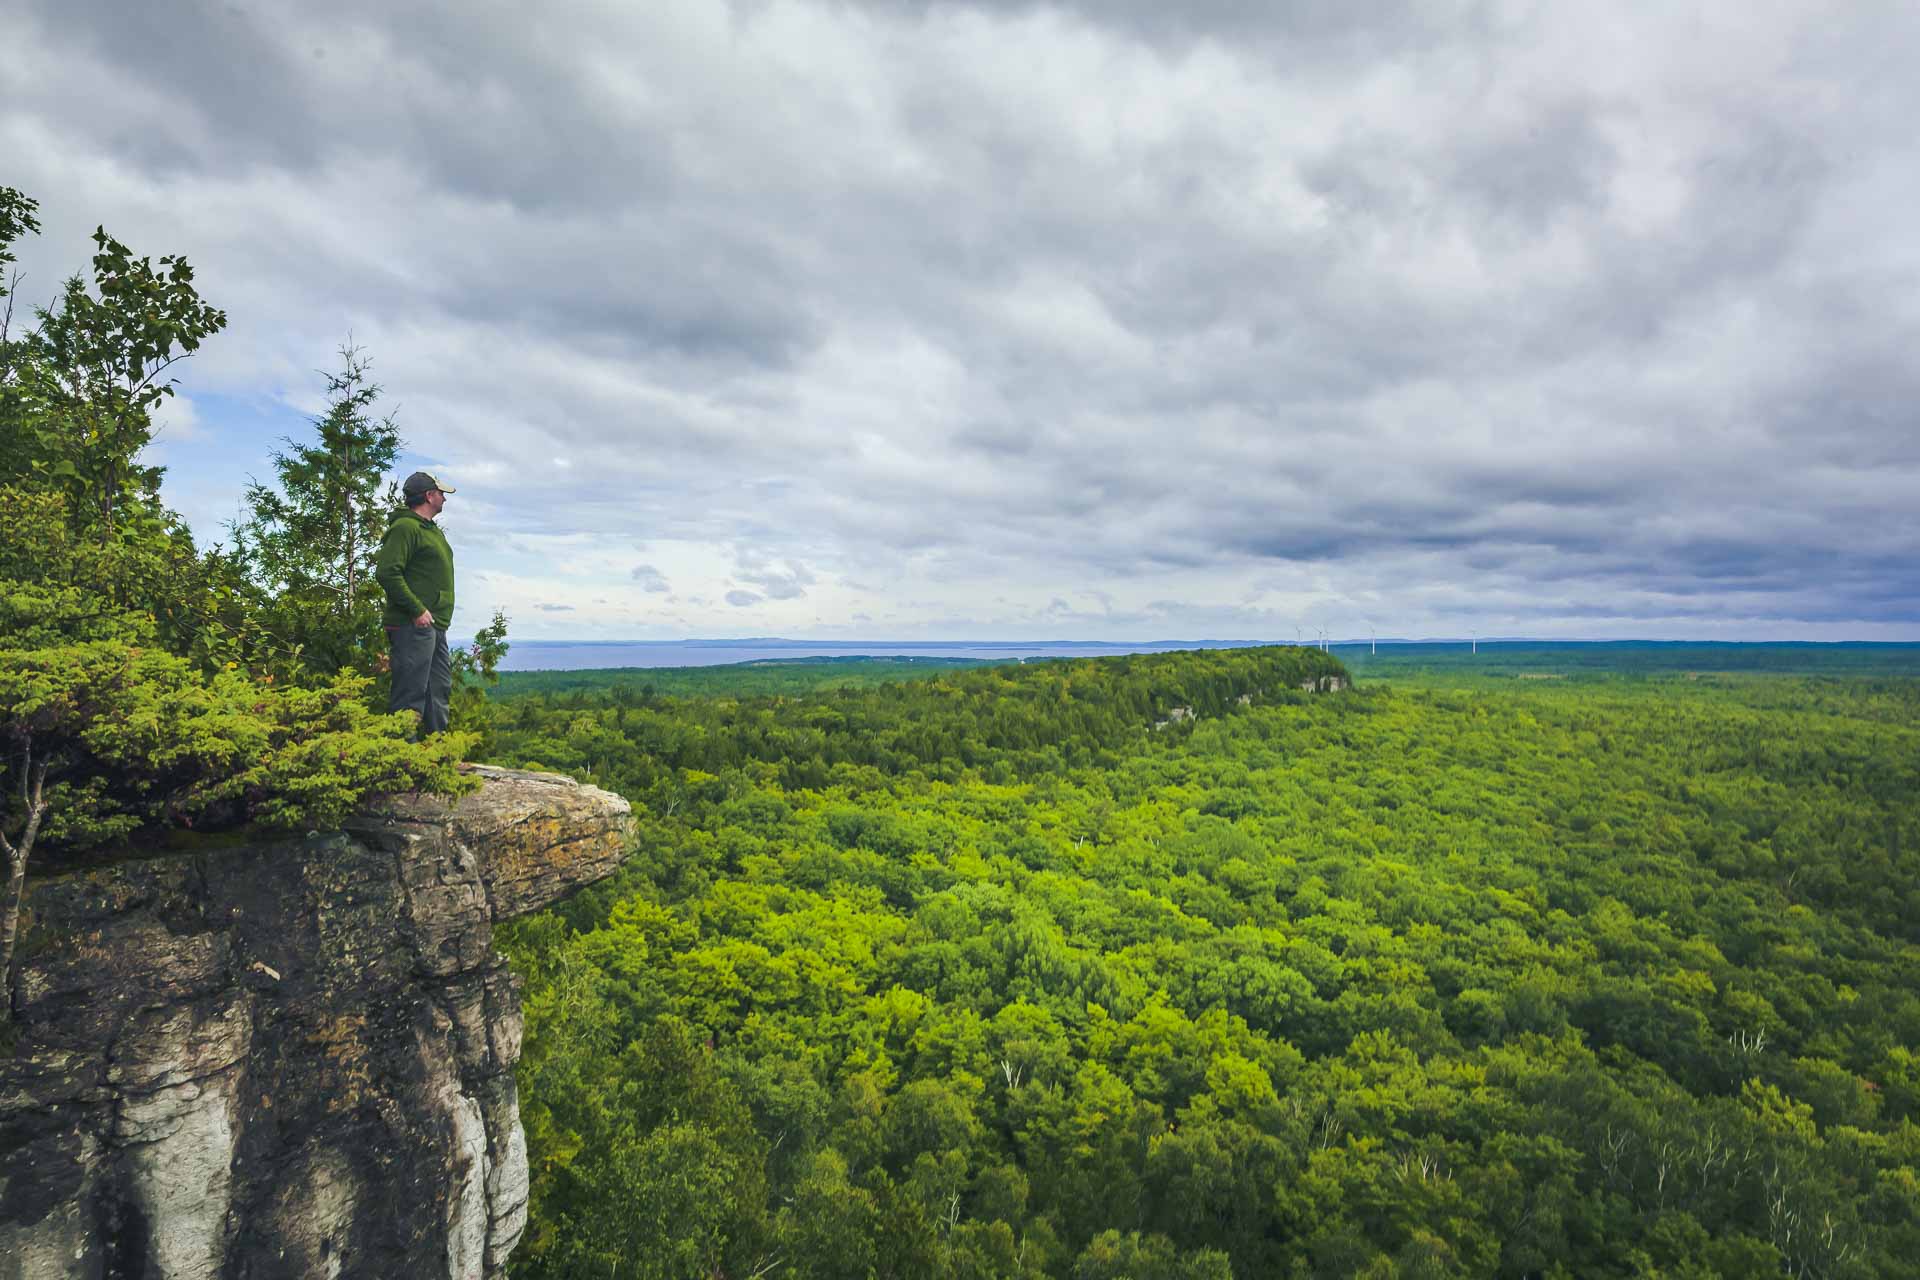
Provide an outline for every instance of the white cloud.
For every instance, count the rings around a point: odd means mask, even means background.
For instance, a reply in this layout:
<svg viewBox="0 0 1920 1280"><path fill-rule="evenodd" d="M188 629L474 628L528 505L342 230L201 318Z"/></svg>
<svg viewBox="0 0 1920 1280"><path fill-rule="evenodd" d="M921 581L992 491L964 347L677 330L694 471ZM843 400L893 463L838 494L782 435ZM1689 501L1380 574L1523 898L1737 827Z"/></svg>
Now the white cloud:
<svg viewBox="0 0 1920 1280"><path fill-rule="evenodd" d="M1903 5L1556 7L752 3L557 7L535 26L508 9L352 3L322 19L294 4L178 13L42 0L18 20L0 108L1 179L41 197L48 233L22 254L34 294L83 262L96 221L145 253L186 252L233 325L182 370L186 401L156 451L189 514L217 513L313 394L346 332L368 347L417 463L446 468L461 491L448 513L467 608L508 608L518 635L789 633L1072 630L1092 638L1190 634L1214 626L1290 639L1293 625L1363 614L1391 633L1494 629L1545 634L1920 634L1920 438L1911 429L1920 278L1909 134L1920 17Z"/></svg>

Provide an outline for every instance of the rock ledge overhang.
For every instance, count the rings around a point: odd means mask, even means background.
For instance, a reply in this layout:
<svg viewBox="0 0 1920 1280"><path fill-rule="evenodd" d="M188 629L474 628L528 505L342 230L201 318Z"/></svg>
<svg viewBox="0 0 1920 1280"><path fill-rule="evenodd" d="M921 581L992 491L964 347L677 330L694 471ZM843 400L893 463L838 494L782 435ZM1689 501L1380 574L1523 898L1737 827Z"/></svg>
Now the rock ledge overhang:
<svg viewBox="0 0 1920 1280"><path fill-rule="evenodd" d="M113 1277L239 1278L408 1275L478 1280L499 1275L526 1222L527 1165L513 1073L522 1037L517 983L491 944L493 923L540 909L613 871L627 851L632 812L624 799L556 775L476 767L484 785L468 797L389 796L369 805L338 832L125 862L29 882L25 943L11 1000L18 1043L0 1062L0 1280Z"/></svg>

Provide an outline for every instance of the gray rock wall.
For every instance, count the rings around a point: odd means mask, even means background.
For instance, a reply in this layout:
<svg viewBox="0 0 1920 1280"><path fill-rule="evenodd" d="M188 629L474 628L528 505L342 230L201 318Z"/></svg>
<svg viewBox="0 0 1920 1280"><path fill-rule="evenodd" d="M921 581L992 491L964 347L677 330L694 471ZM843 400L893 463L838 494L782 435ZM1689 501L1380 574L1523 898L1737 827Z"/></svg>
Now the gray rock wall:
<svg viewBox="0 0 1920 1280"><path fill-rule="evenodd" d="M430 798L391 798L336 833L137 861L29 882L22 956L10 999L18 1037L11 1056L0 1055L0 1279L291 1280L307 1277L498 1277L526 1224L527 1160L513 1073L522 1035L517 985L490 943L493 922L538 909L610 872L624 855L630 810L621 798L556 776L483 769L483 790L452 805Z"/></svg>

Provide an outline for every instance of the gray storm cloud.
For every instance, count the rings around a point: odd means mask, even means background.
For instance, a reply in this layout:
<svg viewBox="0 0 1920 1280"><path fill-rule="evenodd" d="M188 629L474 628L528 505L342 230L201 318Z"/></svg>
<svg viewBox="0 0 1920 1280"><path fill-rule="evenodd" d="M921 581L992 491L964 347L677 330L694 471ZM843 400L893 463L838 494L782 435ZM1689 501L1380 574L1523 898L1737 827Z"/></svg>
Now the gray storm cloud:
<svg viewBox="0 0 1920 1280"><path fill-rule="evenodd" d="M234 322L184 385L229 406L286 396L349 328L372 349L414 449L478 479L463 532L481 565L506 531L712 548L707 576L650 548L650 564L604 572L643 604L681 590L825 627L858 611L898 631L964 616L990 631L1070 618L1093 634L1177 634L1208 625L1285 638L1314 610L1459 632L1479 620L1519 633L1920 635L1919 234L1910 227L1920 174L1910 162L1920 15L1901 4L1607 7L904 3L553 6L536 21L509 6L29 4L0 85L0 181L41 197L51 231L22 261L50 287L98 221L146 252L186 251ZM209 447L233 448L244 423L202 410ZM685 630L724 623L724 611L673 615Z"/></svg>

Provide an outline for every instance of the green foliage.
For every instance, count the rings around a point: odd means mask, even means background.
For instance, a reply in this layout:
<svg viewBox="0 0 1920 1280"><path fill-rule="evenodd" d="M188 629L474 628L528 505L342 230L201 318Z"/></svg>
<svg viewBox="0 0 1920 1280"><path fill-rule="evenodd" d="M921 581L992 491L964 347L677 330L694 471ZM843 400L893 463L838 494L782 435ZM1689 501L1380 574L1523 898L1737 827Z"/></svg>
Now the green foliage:
<svg viewBox="0 0 1920 1280"><path fill-rule="evenodd" d="M52 308L37 310L37 326L18 339L0 329L0 511L10 535L0 547L0 575L9 594L60 594L75 624L125 614L152 623L154 640L211 667L241 655L245 625L239 578L220 556L199 554L183 522L159 501L160 470L142 463L154 405L174 392L164 373L224 325L224 314L200 301L184 258L135 259L125 246L97 230L92 292L75 277ZM38 230L31 200L0 188L0 258L17 234ZM7 643L36 643L16 630Z"/></svg>
<svg viewBox="0 0 1920 1280"><path fill-rule="evenodd" d="M9 396L19 401L6 416L11 439L3 457L12 478L65 492L76 520L97 540L154 538L169 523L158 497L160 470L139 461L152 433L151 411L175 390L166 372L226 325L225 313L202 301L193 285L194 271L183 257L139 258L102 229L95 229L92 288L75 275L52 306L36 310L37 324L11 362Z"/></svg>
<svg viewBox="0 0 1920 1280"><path fill-rule="evenodd" d="M1186 1256L1181 1255L1165 1236L1151 1235L1142 1238L1138 1232L1122 1233L1109 1229L1092 1240L1076 1261L1071 1274L1074 1280L1230 1280L1233 1274L1228 1256L1216 1250L1202 1250Z"/></svg>
<svg viewBox="0 0 1920 1280"><path fill-rule="evenodd" d="M508 620L502 611L496 611L488 624L478 631L471 642L452 651L450 656L453 682L449 707L449 727L453 732L471 735L476 752L491 751L494 711L489 695L500 679L499 665L508 651L507 632Z"/></svg>
<svg viewBox="0 0 1920 1280"><path fill-rule="evenodd" d="M165 372L225 324L224 314L200 298L183 257L139 258L102 230L95 232L92 288L75 279L24 337L0 339L0 558L0 835L16 841L27 830L35 779L44 776L43 856L60 857L140 832L249 823L290 828L332 823L369 791L425 788L457 792L470 786L452 767L475 738L458 734L420 746L406 743L407 720L368 713L366 678L326 675L304 688L277 674L290 639L273 631L284 615L258 595L228 557L198 553L182 522L159 501L160 471L139 461L151 433L150 411L174 389ZM37 230L32 200L0 187L0 267L17 235ZM358 381L346 381L336 403L363 408ZM285 538L275 548L292 562L310 553Z"/></svg>
<svg viewBox="0 0 1920 1280"><path fill-rule="evenodd" d="M255 823L288 828L334 823L368 790L461 790L470 785L452 769L475 738L460 733L417 747L407 743L408 718L375 716L365 708L366 678L344 675L308 688L251 675L232 660L216 665L202 630L184 624L211 608L204 564L171 540L95 542L66 521L64 496L0 487L0 518L25 536L0 548L0 738L9 774L23 779L34 762L49 768L44 837L56 851L86 849L142 830ZM128 596L151 600L158 612L133 612L113 603ZM17 804L0 823L23 820Z"/></svg>
<svg viewBox="0 0 1920 1280"><path fill-rule="evenodd" d="M16 381L15 368L20 353L11 337L16 279L9 269L17 259L11 248L23 235L36 234L40 228L36 213L38 206L36 201L13 188L0 186L0 303L5 303L0 308L0 413L9 417L0 417L0 428L5 428L5 438L10 443L16 429L9 420L12 400L10 392Z"/></svg>
<svg viewBox="0 0 1920 1280"><path fill-rule="evenodd" d="M14 536L0 543L0 630L9 646L23 648L81 638L137 639L192 658L201 668L217 669L274 645L249 608L251 594L222 556L198 553L185 529L170 513L144 536L96 540L70 515L69 500L60 492L0 485L0 519Z"/></svg>
<svg viewBox="0 0 1920 1280"><path fill-rule="evenodd" d="M108 639L22 650L0 649L0 738L10 754L51 762L45 839L70 848L90 847L152 826L231 826L249 822L273 828L323 827L337 823L370 790L424 789L453 792L472 788L454 769L470 739L450 734L417 747L407 741L404 717L375 717L363 706L364 679L344 676L321 688L264 685L236 670L203 675L184 659Z"/></svg>
<svg viewBox="0 0 1920 1280"><path fill-rule="evenodd" d="M1459 641L1336 645L1331 648L1362 680L1413 680L1422 687L1489 680L1634 680L1673 675L1712 679L1734 674L1912 677L1920 674L1920 644L1893 642L1853 642L1741 643L1674 641L1563 642L1557 641Z"/></svg>
<svg viewBox="0 0 1920 1280"><path fill-rule="evenodd" d="M907 656L778 658L703 667L548 670L503 672L495 698L501 701L530 696L548 698L581 694L604 695L621 689L628 698L723 696L795 695L839 688L867 688L878 684L923 679L949 671L969 670L993 664L985 660Z"/></svg>
<svg viewBox="0 0 1920 1280"><path fill-rule="evenodd" d="M826 689L820 699L795 704L780 696L677 701L624 684L555 697L548 710L533 699L501 702L502 741L515 757L584 773L671 814L710 776L754 760L776 769L788 787L818 787L851 769L872 768L890 774L912 769L948 778L982 766L1001 779L1095 761L1104 753L1153 733L1179 739L1201 722L1256 704L1304 699L1300 684L1344 673L1338 662L1310 649L1234 649L960 669L926 682L882 682L870 689Z"/></svg>
<svg viewBox="0 0 1920 1280"><path fill-rule="evenodd" d="M504 702L496 758L570 769L643 799L640 850L614 880L502 935L529 984L522 1090L535 1169L534 1230L513 1268L521 1276L582 1275L565 1241L593 1237L603 1271L674 1257L730 1275L1120 1276L1893 1276L1920 1245L1920 682L1884 679L1653 680L1413 686L1309 697L1296 689L1325 657L1283 650L999 668L865 690L678 701L624 689ZM588 1222L615 1220L641 1184L602 1172L664 1142L691 1153L697 1130L749 1191L622 1244ZM698 1052L634 1054L666 1028ZM1174 704L1202 714L1156 730Z"/></svg>
<svg viewBox="0 0 1920 1280"><path fill-rule="evenodd" d="M28 234L37 234L41 224L35 212L41 202L8 186L0 186L0 297L12 296L13 279L5 270L18 260L13 256L13 245ZM7 333L0 329L0 341Z"/></svg>
<svg viewBox="0 0 1920 1280"><path fill-rule="evenodd" d="M664 1018L622 1053L624 1083L609 1105L592 1108L590 1134L568 1147L554 1181L568 1190L548 1197L554 1220L532 1242L562 1275L625 1274L657 1280L745 1273L764 1226L765 1153L737 1088L714 1070L710 1050L695 1042L685 1023ZM598 1188L600 1195L573 1195L568 1191L581 1185Z"/></svg>
<svg viewBox="0 0 1920 1280"><path fill-rule="evenodd" d="M374 673L386 649L380 623L384 596L372 573L388 514L400 501L394 485L381 483L398 456L401 440L391 419L372 416L382 389L370 381L365 353L348 343L340 349L341 370L327 376L328 409L313 421L314 438L309 444L286 440L286 450L272 455L279 488L253 482L245 493L250 515L231 527L234 560L261 594L260 624L287 645L302 667L324 679L341 670Z"/></svg>

